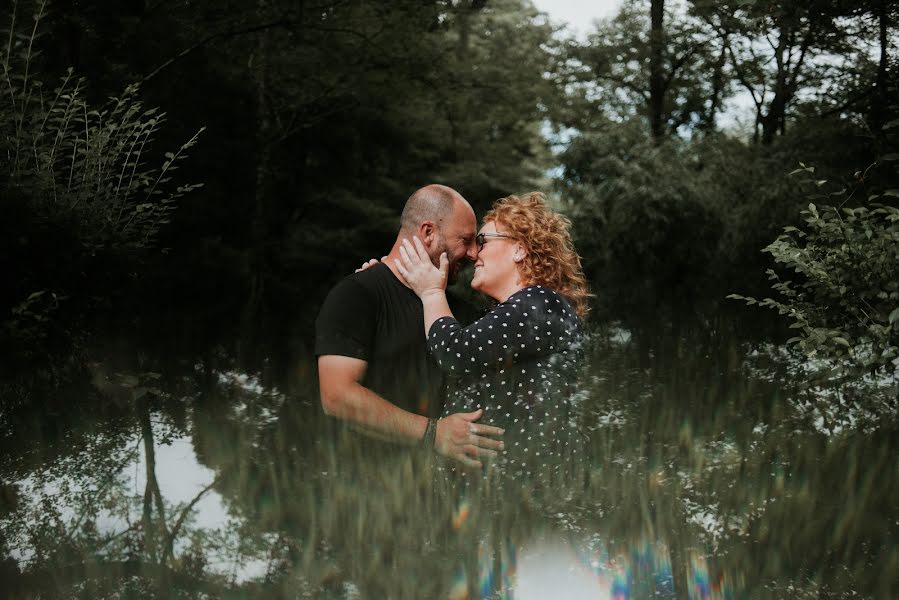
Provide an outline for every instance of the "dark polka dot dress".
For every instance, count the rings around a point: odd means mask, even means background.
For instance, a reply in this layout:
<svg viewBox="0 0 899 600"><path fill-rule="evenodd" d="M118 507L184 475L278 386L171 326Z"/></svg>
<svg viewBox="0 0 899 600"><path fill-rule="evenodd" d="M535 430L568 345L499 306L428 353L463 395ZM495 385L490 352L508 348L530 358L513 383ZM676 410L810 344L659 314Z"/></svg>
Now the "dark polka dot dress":
<svg viewBox="0 0 899 600"><path fill-rule="evenodd" d="M510 474L532 473L535 466L558 466L577 459L581 444L573 407L582 336L581 322L569 301L549 288L537 285L519 290L478 321L465 328L451 316L438 319L430 329L428 339L429 350L441 368L451 376L444 416L455 413L485 409L480 422L505 428L505 451L499 462L502 469Z"/></svg>

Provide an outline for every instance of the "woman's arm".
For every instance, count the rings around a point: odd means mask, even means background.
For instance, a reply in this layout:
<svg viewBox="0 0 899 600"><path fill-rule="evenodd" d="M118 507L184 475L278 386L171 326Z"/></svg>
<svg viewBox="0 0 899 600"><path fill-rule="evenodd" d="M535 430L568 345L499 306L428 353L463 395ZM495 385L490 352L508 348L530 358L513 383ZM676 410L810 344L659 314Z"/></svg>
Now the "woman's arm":
<svg viewBox="0 0 899 600"><path fill-rule="evenodd" d="M579 328L577 318L557 294L546 288L534 286L519 291L479 320L466 328L453 318L439 318L429 331L429 350L443 370L455 374L470 374L506 368L524 359L566 352L577 338Z"/></svg>
<svg viewBox="0 0 899 600"><path fill-rule="evenodd" d="M426 337L434 322L443 317L453 317L446 298L446 289L449 263L446 253L441 253L439 260L440 264L439 268L434 267L428 254L421 241L415 236L413 240L414 244L404 239L400 248L401 260L396 260L395 265L409 287L418 295L422 302L424 313L424 332Z"/></svg>

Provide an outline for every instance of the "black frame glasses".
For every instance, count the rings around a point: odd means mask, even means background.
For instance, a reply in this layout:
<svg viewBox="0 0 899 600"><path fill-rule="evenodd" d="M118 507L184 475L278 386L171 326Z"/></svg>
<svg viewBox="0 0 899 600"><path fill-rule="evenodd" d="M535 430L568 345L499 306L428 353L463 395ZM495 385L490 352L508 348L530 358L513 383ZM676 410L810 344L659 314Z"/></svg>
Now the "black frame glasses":
<svg viewBox="0 0 899 600"><path fill-rule="evenodd" d="M486 242L486 238L489 237L501 238L514 239L513 236L508 235L504 234L494 233L478 233L475 239L479 253L483 248Z"/></svg>

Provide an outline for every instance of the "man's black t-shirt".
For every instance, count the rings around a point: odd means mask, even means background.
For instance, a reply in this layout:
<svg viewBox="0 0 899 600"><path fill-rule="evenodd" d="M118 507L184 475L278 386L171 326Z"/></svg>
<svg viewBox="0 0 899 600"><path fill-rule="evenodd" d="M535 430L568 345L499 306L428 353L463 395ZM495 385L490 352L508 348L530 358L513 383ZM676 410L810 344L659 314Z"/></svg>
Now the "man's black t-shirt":
<svg viewBox="0 0 899 600"><path fill-rule="evenodd" d="M315 354L347 356L367 361L368 365L362 384L398 407L425 416L439 416L443 402L443 374L428 354L424 329L422 304L416 294L400 282L385 264L377 264L361 272L350 275L339 282L327 296L316 321Z"/></svg>

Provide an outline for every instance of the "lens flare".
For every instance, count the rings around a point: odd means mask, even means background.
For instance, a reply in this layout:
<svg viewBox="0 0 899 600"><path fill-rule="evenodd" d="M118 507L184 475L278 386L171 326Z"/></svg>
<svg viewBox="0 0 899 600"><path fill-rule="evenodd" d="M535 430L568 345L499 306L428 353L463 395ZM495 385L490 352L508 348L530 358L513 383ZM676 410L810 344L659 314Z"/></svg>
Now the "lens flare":
<svg viewBox="0 0 899 600"><path fill-rule="evenodd" d="M451 522L453 529L457 531L460 530L469 517L471 510L471 504L469 500L463 499L455 511Z"/></svg>

